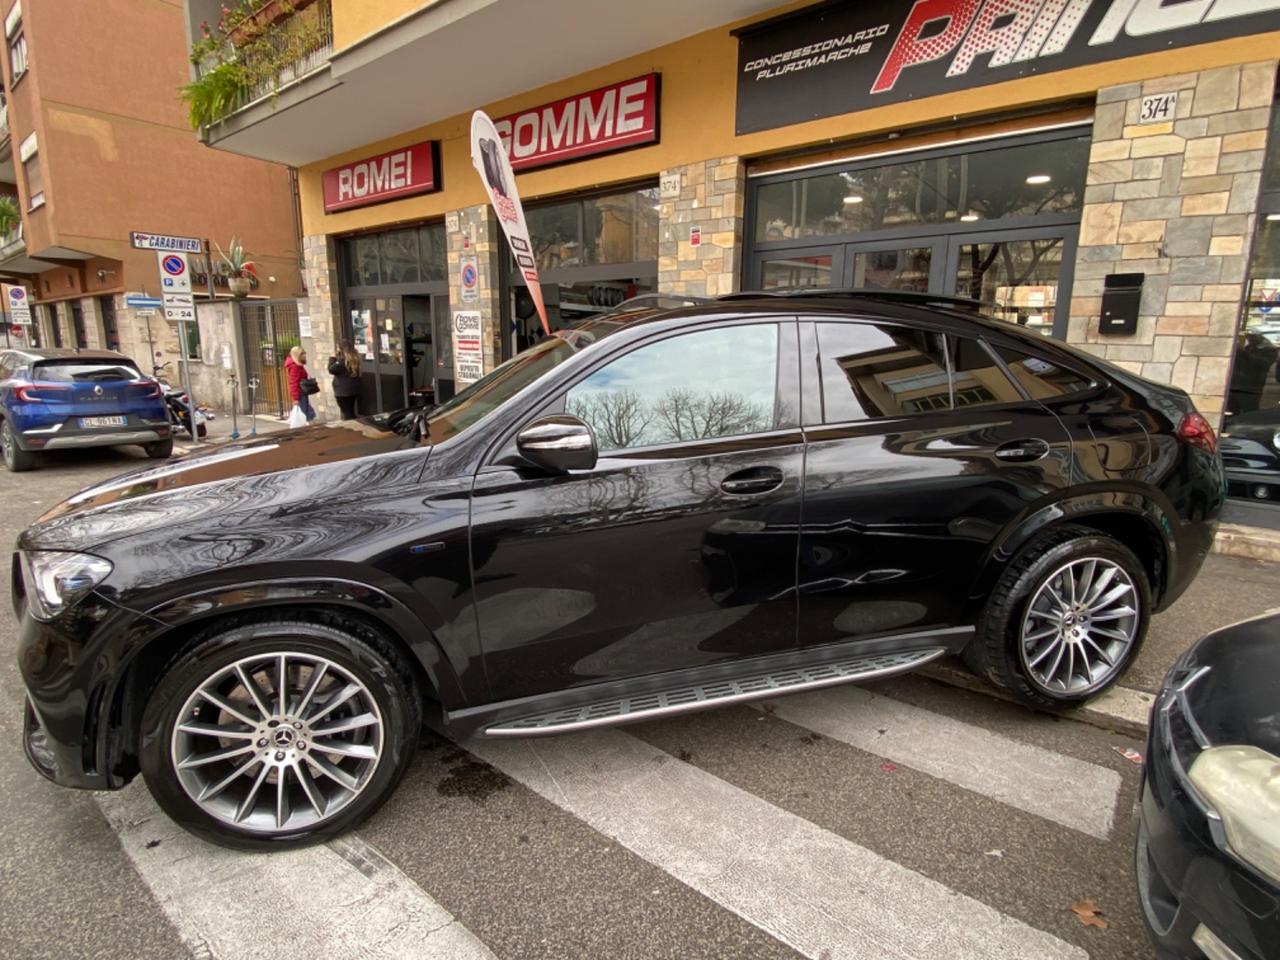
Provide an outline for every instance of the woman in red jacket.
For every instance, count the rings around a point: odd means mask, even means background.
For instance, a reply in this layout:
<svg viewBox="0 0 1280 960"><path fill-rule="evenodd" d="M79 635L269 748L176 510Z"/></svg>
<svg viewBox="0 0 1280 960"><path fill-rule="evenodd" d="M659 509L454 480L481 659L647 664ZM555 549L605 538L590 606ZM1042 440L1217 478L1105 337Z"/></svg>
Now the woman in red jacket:
<svg viewBox="0 0 1280 960"><path fill-rule="evenodd" d="M313 420L316 414L309 401L309 397L301 388L301 381L310 378L305 366L306 360L306 352L301 346L293 346L283 365L286 376L288 393L293 401L302 411L308 422Z"/></svg>

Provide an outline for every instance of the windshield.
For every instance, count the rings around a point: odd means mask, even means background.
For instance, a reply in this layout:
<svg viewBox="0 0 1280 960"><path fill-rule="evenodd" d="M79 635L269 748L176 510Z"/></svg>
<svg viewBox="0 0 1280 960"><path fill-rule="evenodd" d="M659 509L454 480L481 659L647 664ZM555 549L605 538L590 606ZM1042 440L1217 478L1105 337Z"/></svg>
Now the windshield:
<svg viewBox="0 0 1280 960"><path fill-rule="evenodd" d="M558 331L504 363L445 403L433 409L426 420L424 441L432 444L441 442L474 425L519 392L586 347L599 341L636 318L634 313L624 318L596 318L573 327Z"/></svg>

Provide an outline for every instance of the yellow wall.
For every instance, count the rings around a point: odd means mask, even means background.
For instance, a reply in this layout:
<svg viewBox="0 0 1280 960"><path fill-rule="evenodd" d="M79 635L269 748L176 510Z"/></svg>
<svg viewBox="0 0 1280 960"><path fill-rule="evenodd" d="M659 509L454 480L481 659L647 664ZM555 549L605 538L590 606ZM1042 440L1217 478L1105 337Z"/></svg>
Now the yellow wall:
<svg viewBox="0 0 1280 960"><path fill-rule="evenodd" d="M440 0L367 0L332 0L333 41L335 51L344 48L412 12L430 6Z"/></svg>
<svg viewBox="0 0 1280 960"><path fill-rule="evenodd" d="M1099 88L1153 77L1257 60L1280 45L1280 31L1196 46L1192 55L1182 48L881 107L737 137L734 132L737 43L725 26L494 104L476 104L496 117L652 71L661 73L659 144L519 175L520 197L527 199L658 175L660 170L695 161L731 155L754 156L910 128L922 124L1093 95ZM337 156L299 171L305 234L343 233L396 222L443 216L446 212L485 201L485 193L469 159L469 113ZM441 140L444 191L325 216L323 209L320 172L337 165L431 138ZM414 6L409 0L386 0L386 6ZM339 8L353 4L334 3L335 34Z"/></svg>

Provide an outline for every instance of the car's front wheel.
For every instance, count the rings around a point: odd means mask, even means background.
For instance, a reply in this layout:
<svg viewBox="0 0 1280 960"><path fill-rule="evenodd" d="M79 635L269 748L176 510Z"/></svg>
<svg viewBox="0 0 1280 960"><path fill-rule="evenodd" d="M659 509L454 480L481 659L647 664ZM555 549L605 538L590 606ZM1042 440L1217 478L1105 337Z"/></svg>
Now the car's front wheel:
<svg viewBox="0 0 1280 960"><path fill-rule="evenodd" d="M1030 706L1052 710L1084 703L1114 684L1132 662L1145 635L1150 616L1151 592L1146 570L1132 551L1115 539L1087 528L1070 525L1053 529L1021 553L1003 574L989 599L978 633L965 656L971 666Z"/></svg>
<svg viewBox="0 0 1280 960"><path fill-rule="evenodd" d="M320 841L347 830L375 811L399 782L417 747L422 709L406 664L388 644L360 629L313 623L275 620L231 626L206 637L184 653L165 671L149 698L144 714L140 759L143 775L155 799L173 819L207 840L242 849L266 849Z"/></svg>

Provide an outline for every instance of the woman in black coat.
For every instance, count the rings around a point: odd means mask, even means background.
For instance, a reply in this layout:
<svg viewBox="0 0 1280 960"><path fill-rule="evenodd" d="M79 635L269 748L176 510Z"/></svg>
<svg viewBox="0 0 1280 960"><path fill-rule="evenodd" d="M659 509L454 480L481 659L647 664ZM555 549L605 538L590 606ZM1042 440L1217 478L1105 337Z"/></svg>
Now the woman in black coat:
<svg viewBox="0 0 1280 960"><path fill-rule="evenodd" d="M349 341L343 340L338 343L335 353L328 361L328 371L332 378L334 394L344 420L355 419L358 396L360 389L360 376L361 360Z"/></svg>

